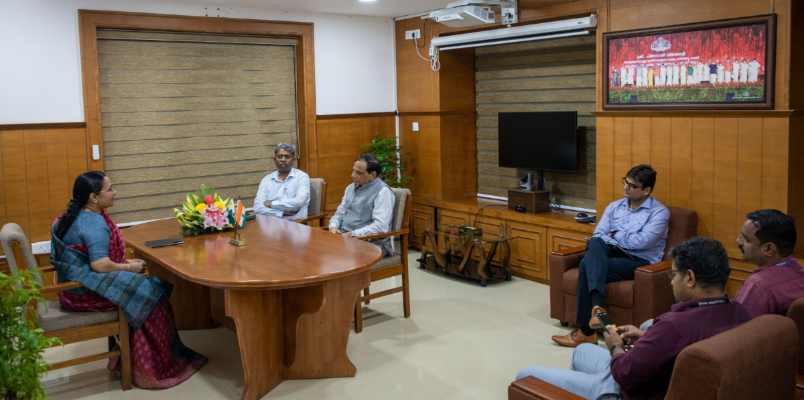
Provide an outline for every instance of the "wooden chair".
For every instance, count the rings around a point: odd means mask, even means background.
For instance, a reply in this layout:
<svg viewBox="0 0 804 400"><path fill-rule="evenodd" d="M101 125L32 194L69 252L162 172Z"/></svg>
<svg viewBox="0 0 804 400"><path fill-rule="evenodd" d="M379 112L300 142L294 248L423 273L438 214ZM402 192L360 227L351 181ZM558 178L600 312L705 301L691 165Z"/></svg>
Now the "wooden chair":
<svg viewBox="0 0 804 400"><path fill-rule="evenodd" d="M360 237L361 240L388 238L400 237L400 244L393 255L383 258L375 265L371 267L370 278L372 282L400 275L402 276L402 286L371 294L368 287L363 290L363 295L358 297L355 306L355 331L358 333L362 331L362 303L369 304L371 299L389 295L403 291L403 309L405 318L410 317L410 301L408 267L408 243L412 196L409 190L392 188L395 199L394 209L391 227L391 232Z"/></svg>
<svg viewBox="0 0 804 400"><path fill-rule="evenodd" d="M326 189L327 185L323 178L310 178L310 202L308 206L308 217L294 220L297 223L308 223L318 219L318 227L324 227L324 221L328 214L325 210L326 204Z"/></svg>
<svg viewBox="0 0 804 400"><path fill-rule="evenodd" d="M798 333L795 325L790 319L777 315L763 315L733 329L693 344L681 351L675 363L665 400L720 400L743 399L772 399L781 400L794 398L798 349ZM582 398L534 377L530 376L513 382L509 387L508 400L581 400Z"/></svg>
<svg viewBox="0 0 804 400"><path fill-rule="evenodd" d="M669 280L663 271L671 268L672 262L667 260L638 268L635 272L635 280L606 283L603 300L605 309L619 325L639 325L645 321L669 311L675 300ZM549 258L550 278L550 316L560 321L563 327L575 321L577 284L579 273L578 267L585 254L584 246L551 252ZM672 247L697 233L697 214L691 209L668 206L670 214L667 243L665 249L665 257Z"/></svg>
<svg viewBox="0 0 804 400"><path fill-rule="evenodd" d="M68 344L106 337L109 341L109 351L52 364L50 369L53 370L104 359L119 356L122 364L122 390L131 390L131 366L130 357L129 326L121 309L104 312L72 312L61 309L59 301L56 299L37 304L38 319L37 327L43 329L45 337L58 337L64 344ZM21 228L16 223L7 223L0 231L0 240L12 272L18 268L14 255L13 244L17 244L28 270L39 270L44 273L56 270L51 266L39 268L33 255L31 247ZM82 287L78 282L66 282L60 284L44 286L40 291L43 295L54 293L64 290ZM115 335L119 335L120 350L112 350ZM43 283L40 275L36 281Z"/></svg>

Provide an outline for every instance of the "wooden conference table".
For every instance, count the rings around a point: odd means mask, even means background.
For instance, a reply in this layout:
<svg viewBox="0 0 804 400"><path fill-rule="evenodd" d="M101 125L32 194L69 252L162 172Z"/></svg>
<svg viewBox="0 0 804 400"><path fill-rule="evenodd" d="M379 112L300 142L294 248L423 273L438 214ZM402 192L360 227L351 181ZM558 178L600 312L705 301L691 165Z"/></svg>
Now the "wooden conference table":
<svg viewBox="0 0 804 400"><path fill-rule="evenodd" d="M236 327L245 377L245 385L241 399L259 399L286 379L349 377L356 375L356 369L347 356L346 349L355 303L359 292L370 284L369 268L382 258L378 246L281 219L259 215L255 220L248 221L240 235L247 245L240 247L228 243L234 232L185 236L183 245L152 248L146 246L145 241L181 236L179 224L173 219L150 222L121 230L126 243L134 252L134 257L146 260L150 274L164 278L174 284L171 302L180 329L210 327L210 288L222 289L225 302L225 315L233 319Z"/></svg>

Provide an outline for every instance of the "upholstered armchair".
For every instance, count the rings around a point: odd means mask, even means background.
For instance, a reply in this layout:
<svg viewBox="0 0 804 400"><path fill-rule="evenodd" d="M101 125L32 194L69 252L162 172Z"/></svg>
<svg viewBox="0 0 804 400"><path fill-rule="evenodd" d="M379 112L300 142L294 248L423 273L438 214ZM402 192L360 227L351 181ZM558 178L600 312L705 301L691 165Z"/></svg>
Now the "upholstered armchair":
<svg viewBox="0 0 804 400"><path fill-rule="evenodd" d="M671 261L665 261L639 268L635 272L635 280L606 283L603 301L606 309L618 325L639 325L647 320L669 311L671 306L675 301L669 281L664 271L671 268ZM577 298L578 267L585 254L585 247L576 247L553 252L549 255L550 280L550 316L559 320L563 326L574 323ZM685 239L697 235L697 215L694 210L670 206L668 209L670 213L669 228L665 251L665 258L671 248Z"/></svg>
<svg viewBox="0 0 804 400"><path fill-rule="evenodd" d="M325 227L324 221L328 214L325 210L326 204L326 193L327 185L323 178L310 178L310 202L308 206L308 216L305 218L300 218L293 221L297 223L304 223L308 224L313 221L318 221L318 227Z"/></svg>
<svg viewBox="0 0 804 400"><path fill-rule="evenodd" d="M686 347L677 357L665 400L721 400L744 399L794 399L799 336L796 326L790 319L777 315L763 315L738 327ZM583 400L576 395L534 377L530 376L511 383L508 389L508 400Z"/></svg>

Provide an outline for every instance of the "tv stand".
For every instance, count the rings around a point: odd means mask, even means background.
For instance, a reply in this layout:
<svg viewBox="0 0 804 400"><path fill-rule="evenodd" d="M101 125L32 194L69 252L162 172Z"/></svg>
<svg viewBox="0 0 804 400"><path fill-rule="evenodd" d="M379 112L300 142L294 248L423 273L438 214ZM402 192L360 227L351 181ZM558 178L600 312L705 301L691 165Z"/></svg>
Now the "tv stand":
<svg viewBox="0 0 804 400"><path fill-rule="evenodd" d="M523 213L528 213L532 214L548 212L550 211L549 191L545 190L534 190L508 189L508 209L512 211Z"/></svg>

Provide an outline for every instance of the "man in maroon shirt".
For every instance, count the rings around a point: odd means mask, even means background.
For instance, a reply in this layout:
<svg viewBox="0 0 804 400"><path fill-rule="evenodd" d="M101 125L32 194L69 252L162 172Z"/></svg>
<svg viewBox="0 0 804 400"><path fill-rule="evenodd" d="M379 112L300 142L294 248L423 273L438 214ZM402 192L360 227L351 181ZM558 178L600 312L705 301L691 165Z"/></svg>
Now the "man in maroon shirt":
<svg viewBox="0 0 804 400"><path fill-rule="evenodd" d="M592 344L581 344L575 350L570 371L538 366L526 367L519 372L517 378L532 375L588 399L612 398L635 399L663 399L668 388L676 357L687 346L733 328L751 319L750 313L739 303L729 301L724 292L725 287L730 271L726 251L720 243L710 238L693 237L672 248L668 256L673 262L671 270L667 271L677 302L670 311L656 318L653 325L647 333L633 326L622 326L618 328L622 335L603 333L608 350Z"/></svg>
<svg viewBox="0 0 804 400"><path fill-rule="evenodd" d="M739 289L734 300L743 304L753 317L768 314L777 314L784 315L792 302L804 296L804 268L792 256L796 241L795 219L777 210L767 209L749 213L741 231L741 235L736 239L744 260L754 263L758 266Z"/></svg>

